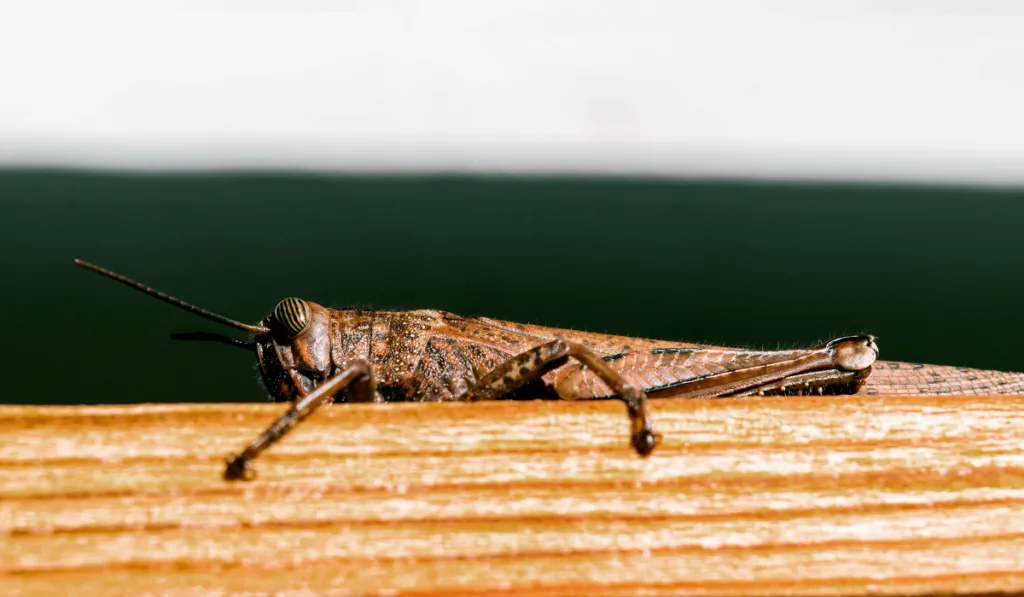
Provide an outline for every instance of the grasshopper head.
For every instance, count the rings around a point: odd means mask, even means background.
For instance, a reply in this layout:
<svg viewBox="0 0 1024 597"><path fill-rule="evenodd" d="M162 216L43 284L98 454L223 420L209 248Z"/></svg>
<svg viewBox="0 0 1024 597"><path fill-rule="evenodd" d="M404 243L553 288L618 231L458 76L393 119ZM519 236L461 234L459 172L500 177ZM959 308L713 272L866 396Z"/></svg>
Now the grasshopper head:
<svg viewBox="0 0 1024 597"><path fill-rule="evenodd" d="M291 297L283 300L260 322L260 326L267 328L269 333L257 335L255 344L261 375L268 391L275 401L292 401L311 392L331 371L330 315L327 309L315 303L311 303L298 298Z"/></svg>

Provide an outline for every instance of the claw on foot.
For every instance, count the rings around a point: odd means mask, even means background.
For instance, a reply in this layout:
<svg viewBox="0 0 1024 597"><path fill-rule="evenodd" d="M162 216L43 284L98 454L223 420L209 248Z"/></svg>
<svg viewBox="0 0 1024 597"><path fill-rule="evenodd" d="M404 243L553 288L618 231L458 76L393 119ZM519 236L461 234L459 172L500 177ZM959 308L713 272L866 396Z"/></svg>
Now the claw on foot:
<svg viewBox="0 0 1024 597"><path fill-rule="evenodd" d="M631 439L632 446L641 457L646 457L650 455L660 442L662 437L661 434L650 429L645 429L635 434Z"/></svg>
<svg viewBox="0 0 1024 597"><path fill-rule="evenodd" d="M235 481L239 480L246 481L252 481L256 476L255 471L249 467L248 459L240 456L230 458L224 473L224 479L228 481Z"/></svg>

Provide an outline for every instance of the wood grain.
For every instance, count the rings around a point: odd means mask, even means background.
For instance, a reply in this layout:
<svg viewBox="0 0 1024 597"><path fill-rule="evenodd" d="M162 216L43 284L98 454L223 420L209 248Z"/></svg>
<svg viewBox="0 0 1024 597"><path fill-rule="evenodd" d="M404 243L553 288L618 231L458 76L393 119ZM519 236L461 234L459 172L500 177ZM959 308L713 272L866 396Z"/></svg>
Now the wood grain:
<svg viewBox="0 0 1024 597"><path fill-rule="evenodd" d="M472 404L339 405L326 409L255 464L260 477L253 483L231 484L220 480L225 456L239 450L283 408L275 405L144 405L125 407L0 407L0 582L6 595L218 594L352 594L671 595L846 595L1024 591L1024 402L1018 397L854 397L654 401L653 413L666 442L648 461L637 458L627 446L627 421L620 403L508 402Z"/></svg>

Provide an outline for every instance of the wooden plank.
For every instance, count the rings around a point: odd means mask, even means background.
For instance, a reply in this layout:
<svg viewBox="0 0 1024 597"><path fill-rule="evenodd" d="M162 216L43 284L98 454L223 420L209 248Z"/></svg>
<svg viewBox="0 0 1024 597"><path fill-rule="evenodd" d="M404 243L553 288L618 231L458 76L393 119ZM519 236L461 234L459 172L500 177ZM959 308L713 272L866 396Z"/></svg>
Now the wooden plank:
<svg viewBox="0 0 1024 597"><path fill-rule="evenodd" d="M1024 591L1024 401L1016 397L783 397L737 400L654 401L653 411L666 442L652 457L642 461L627 449L625 410L617 403L511 402L468 404L338 405L325 410L256 463L260 477L252 483L226 483L220 477L225 458L251 440L283 407L279 405L144 405L121 407L0 407L0 581L7 595L223 594L228 593L605 595L622 594L769 595L773 594L842 595Z"/></svg>

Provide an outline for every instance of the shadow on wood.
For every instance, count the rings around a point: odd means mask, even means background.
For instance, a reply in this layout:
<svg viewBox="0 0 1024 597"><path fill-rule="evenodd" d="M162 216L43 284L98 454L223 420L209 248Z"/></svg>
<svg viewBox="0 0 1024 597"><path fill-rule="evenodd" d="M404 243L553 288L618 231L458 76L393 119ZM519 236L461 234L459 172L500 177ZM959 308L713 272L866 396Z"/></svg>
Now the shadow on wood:
<svg viewBox="0 0 1024 597"><path fill-rule="evenodd" d="M559 594L836 594L1024 591L1024 402L1014 397L783 397L742 400L654 401L653 412L665 444L645 461L629 449L627 420L621 403L509 402L466 404L339 405L324 409L255 464L260 477L252 483L228 483L220 479L226 457L242 448L284 407L280 405L144 405L129 407L0 407L0 578L7 594L207 593L301 591L319 594L399 593Z"/></svg>

